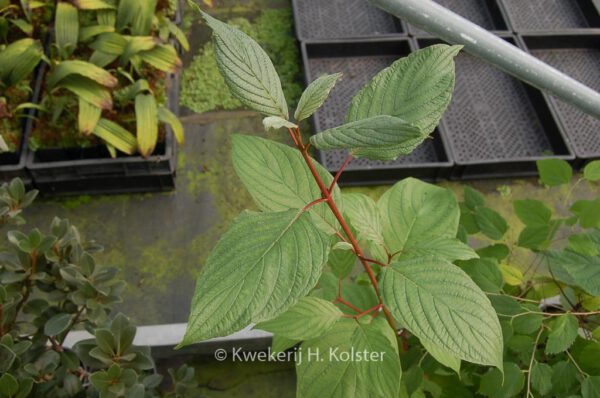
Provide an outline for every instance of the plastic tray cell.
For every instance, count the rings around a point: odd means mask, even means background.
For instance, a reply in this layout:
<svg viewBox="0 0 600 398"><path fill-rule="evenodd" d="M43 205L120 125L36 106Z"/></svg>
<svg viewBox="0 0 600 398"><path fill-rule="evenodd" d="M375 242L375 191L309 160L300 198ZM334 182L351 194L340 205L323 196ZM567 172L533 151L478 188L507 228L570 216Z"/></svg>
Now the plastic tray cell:
<svg viewBox="0 0 600 398"><path fill-rule="evenodd" d="M592 0L502 0L513 29L518 32L537 31L557 31L587 29L600 28L600 13Z"/></svg>

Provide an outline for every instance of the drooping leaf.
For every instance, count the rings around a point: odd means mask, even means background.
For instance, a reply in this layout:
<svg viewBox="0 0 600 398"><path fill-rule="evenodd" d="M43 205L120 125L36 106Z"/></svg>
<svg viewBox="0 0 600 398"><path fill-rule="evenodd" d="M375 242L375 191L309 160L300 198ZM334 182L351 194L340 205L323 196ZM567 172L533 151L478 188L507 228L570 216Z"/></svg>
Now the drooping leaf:
<svg viewBox="0 0 600 398"><path fill-rule="evenodd" d="M158 40L154 37L150 36L134 36L128 38L125 47L121 56L121 65L124 66L128 63L132 56L141 52L151 50L158 44Z"/></svg>
<svg viewBox="0 0 600 398"><path fill-rule="evenodd" d="M115 31L114 26L106 25L96 25L90 26L82 27L79 32L79 41L86 41L94 37L104 33L109 33Z"/></svg>
<svg viewBox="0 0 600 398"><path fill-rule="evenodd" d="M548 186L553 186L565 184L571 181L572 175L572 168L566 161L559 159L543 159L536 162L542 183Z"/></svg>
<svg viewBox="0 0 600 398"><path fill-rule="evenodd" d="M369 323L358 322L352 319L342 318L324 335L316 339L304 342L301 346L302 361L297 357L296 367L297 375L297 396L307 398L325 398L340 397L349 398L372 397L397 397L400 385L401 371L396 336L383 317L376 317ZM357 360L353 357L349 360L341 360L354 352L365 351L370 355L377 355L377 360Z"/></svg>
<svg viewBox="0 0 600 398"><path fill-rule="evenodd" d="M419 127L426 134L431 133L439 122L450 101L455 81L453 60L463 46L432 45L412 53L408 56L397 61L377 74L352 100L347 117L348 122L364 119L379 115L388 115L400 118Z"/></svg>
<svg viewBox="0 0 600 398"><path fill-rule="evenodd" d="M498 213L496 211L486 207L478 207L474 213L476 221L482 233L494 240L500 240L504 235L508 229L508 226L504 218Z"/></svg>
<svg viewBox="0 0 600 398"><path fill-rule="evenodd" d="M82 76L90 79L97 83L110 88L115 87L119 81L107 71L91 63L78 60L67 60L60 63L54 67L48 78L48 86L53 87L67 77L74 75Z"/></svg>
<svg viewBox="0 0 600 398"><path fill-rule="evenodd" d="M229 25L219 21L203 12L204 19L213 30L213 38L217 63L222 74L233 95L245 105L265 115L278 116L288 120L288 109L281 86L279 78L270 59L263 49L252 39L242 32Z"/></svg>
<svg viewBox="0 0 600 398"><path fill-rule="evenodd" d="M170 73L176 73L181 66L181 60L177 54L177 52L172 45L159 44L150 50L140 52L137 56L138 56L145 62L159 70Z"/></svg>
<svg viewBox="0 0 600 398"><path fill-rule="evenodd" d="M600 161L598 160L594 160L596 161L592 161L586 165L583 172L584 172L584 178L589 181L595 182L600 180Z"/></svg>
<svg viewBox="0 0 600 398"><path fill-rule="evenodd" d="M260 209L264 211L279 211L302 208L312 201L321 198L321 192L298 150L292 148L288 146L257 137L241 135L234 135L232 139L233 147L232 151L233 165L236 172ZM312 207L310 211L311 215L320 228L332 234L339 229L339 225L326 203L321 203ZM317 163L313 161L317 171L328 188L333 179L330 173ZM340 189L336 186L331 194L341 211L342 200Z"/></svg>
<svg viewBox="0 0 600 398"><path fill-rule="evenodd" d="M278 116L271 116L263 118L263 125L266 131L273 130L277 130L283 128L297 128L297 125L289 121Z"/></svg>
<svg viewBox="0 0 600 398"><path fill-rule="evenodd" d="M428 258L422 258L395 263L383 269L380 288L384 302L397 320L422 341L426 340L450 352L458 358L475 363L502 368L502 334L499 321L494 310L486 296L464 271L450 263L433 256Z"/></svg>
<svg viewBox="0 0 600 398"><path fill-rule="evenodd" d="M147 157L151 155L156 145L158 137L158 121L156 101L153 94L141 93L135 97L135 107L137 135L138 148L142 156Z"/></svg>
<svg viewBox="0 0 600 398"><path fill-rule="evenodd" d="M218 336L225 336L241 329L252 322L260 322L274 318L295 304L299 298L306 296L316 284L326 261L329 248L328 236L315 227L307 213L294 210L271 213L242 213L216 245L203 268L197 282L188 327L181 346Z"/></svg>
<svg viewBox="0 0 600 398"><path fill-rule="evenodd" d="M43 52L41 44L37 41L27 38L12 42L0 51L0 81L7 86L13 86L24 79L31 74L41 59Z"/></svg>
<svg viewBox="0 0 600 398"><path fill-rule="evenodd" d="M184 145L184 130L183 125L177 116L166 107L160 106L158 110L157 116L160 121L169 125L170 126L177 141L180 145Z"/></svg>
<svg viewBox="0 0 600 398"><path fill-rule="evenodd" d="M101 116L101 109L89 103L81 98L79 98L79 102L78 123L79 131L84 134L90 134L95 128Z"/></svg>
<svg viewBox="0 0 600 398"><path fill-rule="evenodd" d="M339 73L321 76L313 81L305 90L302 94L295 112L294 117L298 122L311 116L316 110L320 108L327 98L338 80L341 78L342 74Z"/></svg>
<svg viewBox="0 0 600 398"><path fill-rule="evenodd" d="M106 119L101 118L98 122L93 132L93 134L99 137L117 149L127 154L133 154L137 149L137 141L131 133L116 123Z"/></svg>
<svg viewBox="0 0 600 398"><path fill-rule="evenodd" d="M548 266L558 280L567 284L580 287L591 295L600 296L600 257L592 257L569 251L550 251L546 253L548 261Z"/></svg>
<svg viewBox="0 0 600 398"><path fill-rule="evenodd" d="M72 92L83 100L101 109L111 109L113 104L111 95L108 89L85 77L77 75L71 75L61 80L57 87L62 87Z"/></svg>
<svg viewBox="0 0 600 398"><path fill-rule="evenodd" d="M552 323L551 328L546 345L545 352L548 355L552 355L557 354L566 350L574 343L578 333L579 326L577 318L574 316L569 314L565 314L560 316Z"/></svg>
<svg viewBox="0 0 600 398"><path fill-rule="evenodd" d="M256 325L257 329L268 331L291 340L308 340L316 338L327 332L342 316L342 312L332 303L315 297L303 297L296 304L274 319L263 322Z"/></svg>
<svg viewBox="0 0 600 398"><path fill-rule="evenodd" d="M98 52L115 56L120 56L124 51L127 44L127 39L118 33L109 32L105 33L99 34L94 42L90 44L90 47ZM89 62L92 62L91 58Z"/></svg>
<svg viewBox="0 0 600 398"><path fill-rule="evenodd" d="M380 115L351 122L341 126L326 130L310 137L311 142L317 149L349 149L352 155L359 158L364 157L375 160L393 160L402 155L406 155L413 151L415 147L422 142L425 136L418 127L397 117L386 115Z"/></svg>

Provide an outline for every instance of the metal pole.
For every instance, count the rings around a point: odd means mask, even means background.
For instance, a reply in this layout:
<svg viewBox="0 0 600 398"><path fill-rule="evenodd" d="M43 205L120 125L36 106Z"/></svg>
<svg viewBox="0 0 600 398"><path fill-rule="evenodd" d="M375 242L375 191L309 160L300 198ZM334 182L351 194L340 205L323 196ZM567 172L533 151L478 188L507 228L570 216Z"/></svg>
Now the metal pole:
<svg viewBox="0 0 600 398"><path fill-rule="evenodd" d="M464 45L465 51L490 63L500 69L533 86L546 91L582 110L600 119L600 94L588 87L512 45L484 29L430 0L368 0L374 5L450 43Z"/></svg>

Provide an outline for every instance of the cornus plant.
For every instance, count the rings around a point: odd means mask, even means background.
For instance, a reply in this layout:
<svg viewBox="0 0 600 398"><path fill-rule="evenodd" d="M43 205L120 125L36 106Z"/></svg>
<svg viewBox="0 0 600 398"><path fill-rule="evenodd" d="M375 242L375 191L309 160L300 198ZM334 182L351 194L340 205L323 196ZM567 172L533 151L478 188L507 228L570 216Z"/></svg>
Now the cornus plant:
<svg viewBox="0 0 600 398"><path fill-rule="evenodd" d="M217 244L199 275L186 334L180 346L219 336L228 335L252 324L274 333L275 352L300 344L300 351L320 352L319 359L297 359L298 395L302 397L398 397L402 370L399 352L407 350L411 339L418 338L430 354L443 364L458 370L461 360L502 369L503 340L499 320L487 296L454 261L479 258L473 250L456 238L460 219L459 205L450 191L410 178L397 183L376 202L363 194L343 195L336 184L344 168L353 158L389 160L411 153L434 129L448 105L454 85L454 59L461 46L434 45L398 60L374 77L351 101L345 124L316 134L304 143L298 123L312 114L322 105L341 75L325 75L312 82L303 94L291 121L279 79L269 58L257 43L241 32L203 13L205 21L212 29L217 63L232 93L247 106L265 115L264 124L266 129L287 130L296 148L256 137L237 135L233 137L233 163L236 171L261 211L241 213ZM334 178L309 155L311 146L321 149L348 149L350 156ZM376 360L361 360L352 353L367 353Z"/></svg>

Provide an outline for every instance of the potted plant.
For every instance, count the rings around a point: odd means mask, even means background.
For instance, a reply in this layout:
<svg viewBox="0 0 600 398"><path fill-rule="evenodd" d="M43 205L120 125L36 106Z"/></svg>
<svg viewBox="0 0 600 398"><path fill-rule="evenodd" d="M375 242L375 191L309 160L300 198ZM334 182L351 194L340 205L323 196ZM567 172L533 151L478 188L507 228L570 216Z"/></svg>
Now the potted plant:
<svg viewBox="0 0 600 398"><path fill-rule="evenodd" d="M140 2L128 0L113 2L58 2L54 24L54 29L48 50L48 66L43 78L40 106L45 110L33 125L28 138L32 151L28 156L27 163L37 187L44 193L105 193L167 190L174 188L175 158L174 138L183 143L183 128L173 111L178 91L176 75L181 65L176 46L188 49L186 37L171 19L173 6L170 2Z"/></svg>

